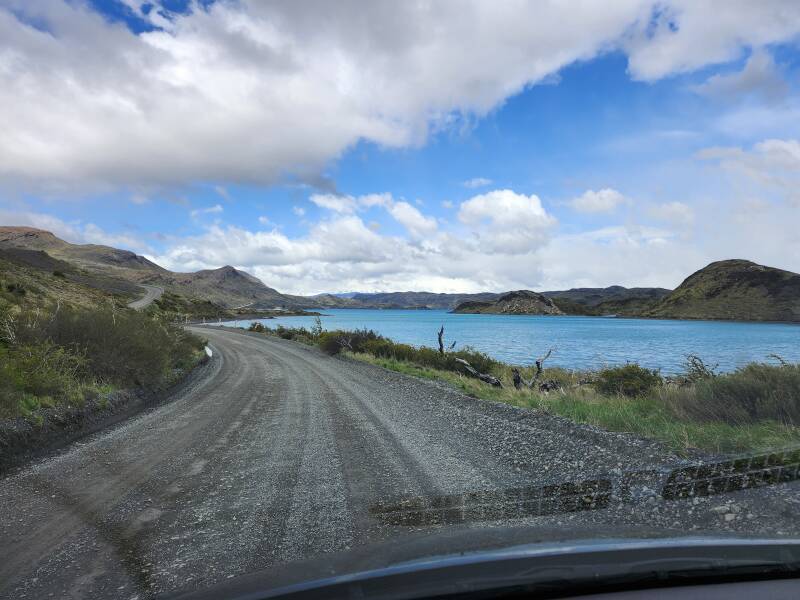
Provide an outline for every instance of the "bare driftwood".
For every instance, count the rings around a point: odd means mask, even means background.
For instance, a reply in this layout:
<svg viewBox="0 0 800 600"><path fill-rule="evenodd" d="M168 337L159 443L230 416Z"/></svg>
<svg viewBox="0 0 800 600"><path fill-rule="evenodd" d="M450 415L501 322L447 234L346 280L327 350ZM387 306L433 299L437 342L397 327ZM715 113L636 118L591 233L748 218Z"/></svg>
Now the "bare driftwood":
<svg viewBox="0 0 800 600"><path fill-rule="evenodd" d="M531 388L537 383L543 372L543 363L549 358L553 351L551 347L543 357L540 357L535 361L536 371L533 377L529 380L524 379L518 369L512 369L513 382L516 389L521 389L523 386ZM548 390L551 385L548 384Z"/></svg>
<svg viewBox="0 0 800 600"><path fill-rule="evenodd" d="M465 360L460 358L455 358L454 360L463 366L468 374L495 387L503 388L502 384L500 380L492 375L480 373Z"/></svg>
<svg viewBox="0 0 800 600"><path fill-rule="evenodd" d="M351 336L346 338L342 337L337 340L337 341L340 345L342 348L346 348L351 351L353 351L352 345L351 344L352 340Z"/></svg>
<svg viewBox="0 0 800 600"><path fill-rule="evenodd" d="M444 327L443 324L437 334L439 351L441 355L445 354L444 335ZM456 341L453 341L448 348L447 351L452 351L456 345Z"/></svg>

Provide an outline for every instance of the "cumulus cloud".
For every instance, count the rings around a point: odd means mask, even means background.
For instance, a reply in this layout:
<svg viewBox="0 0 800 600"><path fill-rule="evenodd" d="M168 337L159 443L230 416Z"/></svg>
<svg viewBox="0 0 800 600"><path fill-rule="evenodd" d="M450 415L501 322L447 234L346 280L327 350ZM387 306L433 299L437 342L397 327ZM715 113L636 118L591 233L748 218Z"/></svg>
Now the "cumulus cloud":
<svg viewBox="0 0 800 600"><path fill-rule="evenodd" d="M588 190L581 195L570 201L570 205L574 210L584 213L603 213L612 212L621 204L626 202L626 198L619 192L610 188L605 188L598 191Z"/></svg>
<svg viewBox="0 0 800 600"><path fill-rule="evenodd" d="M584 1L578 9L570 3L400 2L264 2L248 0L190 3L190 12L176 14L132 0L125 3L155 29L136 34L99 14L83 2L3 0L0 21L0 184L59 190L91 186L172 186L195 181L269 183L289 174L316 181L325 165L361 139L392 148L423 143L431 129L484 115L529 85L550 80L562 67L619 48L628 54L631 75L647 81L738 57L743 46L758 48L790 39L800 31L800 3L775 1L727 3L724 12L713 2L681 0Z"/></svg>
<svg viewBox="0 0 800 600"><path fill-rule="evenodd" d="M306 212L305 208L297 206L292 206L292 211L296 216L301 217L305 216Z"/></svg>
<svg viewBox="0 0 800 600"><path fill-rule="evenodd" d="M462 185L467 188L472 189L488 186L492 183L491 179L480 177L476 177L462 182Z"/></svg>
<svg viewBox="0 0 800 600"><path fill-rule="evenodd" d="M556 224L556 219L545 211L538 196L518 194L510 189L492 191L485 194L475 196L462 203L459 209L458 218L462 223L471 227L473 235L478 238L486 251L508 252L510 253L532 251L546 242L549 232Z"/></svg>
<svg viewBox="0 0 800 600"><path fill-rule="evenodd" d="M392 204L388 209L389 214L399 223L404 226L409 233L415 237L423 237L431 234L435 232L437 228L437 223L435 218L424 216L420 211L408 203L403 201Z"/></svg>

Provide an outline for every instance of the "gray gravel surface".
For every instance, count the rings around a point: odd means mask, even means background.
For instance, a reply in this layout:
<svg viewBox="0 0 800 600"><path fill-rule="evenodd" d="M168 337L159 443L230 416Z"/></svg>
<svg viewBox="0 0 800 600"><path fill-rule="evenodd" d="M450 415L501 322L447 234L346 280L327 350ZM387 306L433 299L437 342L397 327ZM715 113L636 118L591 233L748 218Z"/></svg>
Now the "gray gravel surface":
<svg viewBox="0 0 800 600"><path fill-rule="evenodd" d="M161 297L164 292L164 288L157 286L142 284L139 286L145 290L145 295L139 299L129 303L127 307L139 310L147 307L154 301Z"/></svg>
<svg viewBox="0 0 800 600"><path fill-rule="evenodd" d="M508 524L608 532L658 528L666 532L797 536L797 486L790 484L690 500L666 501L655 492L670 469L687 463L652 442L573 423L549 415L469 398L453 390L275 338L215 328L197 328L215 351L211 363L170 402L0 480L0 596L11 598L143 598L180 589L201 588L244 573L328 553L340 553L442 527L495 527ZM384 522L369 508L410 498L430 498L599 478L615 481L615 501L603 509L515 519L480 520L453 525L397 525ZM644 474L625 487L620 483L631 470Z"/></svg>

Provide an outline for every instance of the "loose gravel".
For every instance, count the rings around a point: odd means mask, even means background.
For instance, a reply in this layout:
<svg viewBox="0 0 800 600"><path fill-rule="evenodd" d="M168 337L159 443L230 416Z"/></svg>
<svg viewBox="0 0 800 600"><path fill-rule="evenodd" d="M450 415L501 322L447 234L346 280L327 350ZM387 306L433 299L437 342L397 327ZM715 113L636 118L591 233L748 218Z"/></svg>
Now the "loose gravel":
<svg viewBox="0 0 800 600"><path fill-rule="evenodd" d="M327 554L362 551L372 545L445 528L529 527L599 535L647 528L675 534L796 536L799 497L795 483L687 500L665 501L658 493L671 469L689 464L654 442L573 423L547 414L469 398L449 388L275 338L216 328L197 328L215 350L204 376L163 406L85 440L0 481L0 596L9 598L80 597L144 598L176 590L202 588L248 572ZM613 483L614 497L604 508L527 517L467 520L456 525L396 525L381 519L374 507L532 487L600 479Z"/></svg>

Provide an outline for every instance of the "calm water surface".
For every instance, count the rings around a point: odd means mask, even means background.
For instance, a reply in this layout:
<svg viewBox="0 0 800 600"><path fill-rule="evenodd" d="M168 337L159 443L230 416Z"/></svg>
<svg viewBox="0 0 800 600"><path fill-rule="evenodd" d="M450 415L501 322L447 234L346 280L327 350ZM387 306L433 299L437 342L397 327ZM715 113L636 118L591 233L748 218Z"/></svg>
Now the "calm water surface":
<svg viewBox="0 0 800 600"><path fill-rule="evenodd" d="M399 342L436 347L437 329L444 324L447 344L457 341L456 349L469 345L503 361L516 364L528 364L552 346L555 350L548 364L580 369L633 362L668 373L680 370L686 354L695 353L711 364L718 362L721 370L730 370L751 361L770 361L767 355L775 353L790 361L800 362L800 326L787 324L633 319L568 316L552 317L542 316L468 315L435 310L394 310L330 309L321 317L324 329L345 329L368 328ZM314 317L281 317L258 320L266 326L312 327ZM236 325L247 327L252 321L240 320Z"/></svg>

